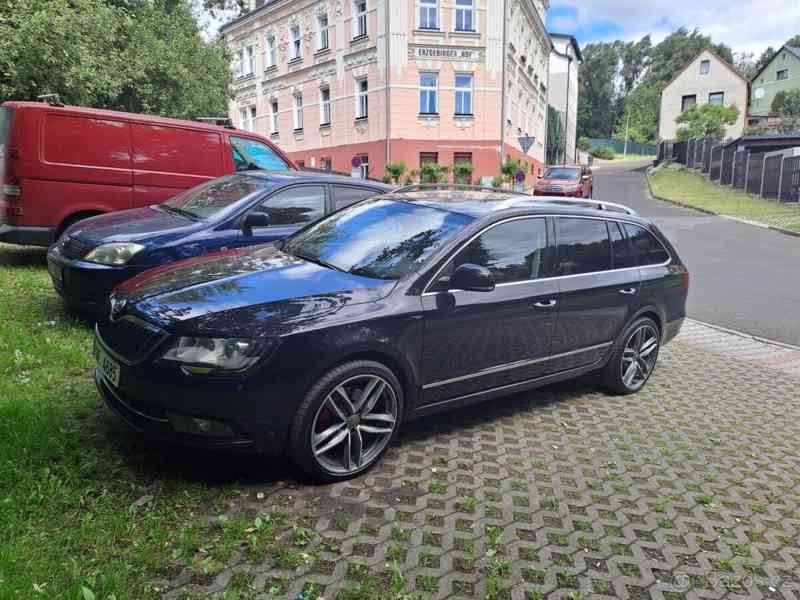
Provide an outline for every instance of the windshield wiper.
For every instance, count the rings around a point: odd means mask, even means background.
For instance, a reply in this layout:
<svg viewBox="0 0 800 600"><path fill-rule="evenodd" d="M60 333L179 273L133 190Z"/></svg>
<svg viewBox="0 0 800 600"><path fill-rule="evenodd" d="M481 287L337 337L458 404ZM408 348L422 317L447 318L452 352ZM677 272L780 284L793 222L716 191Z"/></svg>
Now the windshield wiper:
<svg viewBox="0 0 800 600"><path fill-rule="evenodd" d="M191 220L196 221L200 220L196 215L188 211L170 206L166 204L160 204L159 207L166 211L183 216Z"/></svg>
<svg viewBox="0 0 800 600"><path fill-rule="evenodd" d="M294 251L295 252L290 252L293 256L319 265L334 270L341 272L348 272L343 269L331 263L325 261L319 258L310 256Z"/></svg>

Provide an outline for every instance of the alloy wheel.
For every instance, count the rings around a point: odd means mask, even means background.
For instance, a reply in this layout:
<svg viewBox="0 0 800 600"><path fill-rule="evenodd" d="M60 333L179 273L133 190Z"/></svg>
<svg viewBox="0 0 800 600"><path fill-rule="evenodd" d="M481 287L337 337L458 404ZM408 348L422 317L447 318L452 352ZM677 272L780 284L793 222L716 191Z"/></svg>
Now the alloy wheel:
<svg viewBox="0 0 800 600"><path fill-rule="evenodd" d="M395 429L398 417L398 402L392 386L381 376L366 374L352 377L338 384L326 397L318 409L313 421L310 440L312 453L316 461L324 470L337 475L348 475L362 470L377 458L389 442Z"/></svg>
<svg viewBox="0 0 800 600"><path fill-rule="evenodd" d="M631 333L625 345L620 364L620 375L623 383L629 390L638 390L644 385L652 372L658 356L659 340L658 332L651 324L643 324Z"/></svg>

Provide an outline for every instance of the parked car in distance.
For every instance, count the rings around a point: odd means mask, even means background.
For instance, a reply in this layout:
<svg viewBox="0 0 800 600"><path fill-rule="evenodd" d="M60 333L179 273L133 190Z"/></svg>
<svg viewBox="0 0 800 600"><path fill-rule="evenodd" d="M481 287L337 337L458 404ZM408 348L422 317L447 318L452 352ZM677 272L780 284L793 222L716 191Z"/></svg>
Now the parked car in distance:
<svg viewBox="0 0 800 600"><path fill-rule="evenodd" d="M294 171L278 172L250 171L215 179L183 192L164 203L85 219L71 226L47 254L48 269L55 288L70 308L85 311L97 311L117 284L149 269L172 262L213 252L267 242L282 238L336 210L364 199L387 192L391 187L381 183L346 177L308 174Z"/></svg>
<svg viewBox="0 0 800 600"><path fill-rule="evenodd" d="M593 175L591 170L588 166L578 165L568 165L564 166L552 166L546 169L542 176L534 185L534 196L560 196L584 198L591 198L593 194Z"/></svg>
<svg viewBox="0 0 800 600"><path fill-rule="evenodd" d="M90 216L160 203L187 189L216 177L249 169L286 170L295 168L294 163L270 141L257 134L205 123L39 102L4 102L0 110L0 242L42 246L49 246L72 224Z"/></svg>
<svg viewBox="0 0 800 600"><path fill-rule="evenodd" d="M409 189L358 203L304 228L283 241L179 262L138 276L116 288L96 327L97 387L109 406L134 429L172 442L289 455L307 473L320 481L335 481L361 474L378 460L404 421L593 372L613 392L624 394L640 391L655 368L660 346L677 335L685 315L689 276L673 247L652 223L633 214L577 207L499 192Z"/></svg>

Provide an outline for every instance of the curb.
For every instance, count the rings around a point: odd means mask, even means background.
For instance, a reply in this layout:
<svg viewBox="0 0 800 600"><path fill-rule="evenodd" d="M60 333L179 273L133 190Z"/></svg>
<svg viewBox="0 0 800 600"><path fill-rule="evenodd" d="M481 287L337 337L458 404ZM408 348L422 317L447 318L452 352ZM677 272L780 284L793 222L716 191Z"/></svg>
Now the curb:
<svg viewBox="0 0 800 600"><path fill-rule="evenodd" d="M746 333L741 331L735 330L689 317L687 317L687 320L700 325L728 334L765 344L780 347L789 350L800 352L800 346L798 346L783 342L769 339Z"/></svg>
<svg viewBox="0 0 800 600"><path fill-rule="evenodd" d="M721 214L707 209L701 208L678 201L661 197L653 192L652 185L650 181L649 174L651 167L645 175L648 191L652 199L658 200L664 202L687 209L702 213L707 215L716 216L737 222L770 230L792 237L800 238L800 232L744 219Z"/></svg>

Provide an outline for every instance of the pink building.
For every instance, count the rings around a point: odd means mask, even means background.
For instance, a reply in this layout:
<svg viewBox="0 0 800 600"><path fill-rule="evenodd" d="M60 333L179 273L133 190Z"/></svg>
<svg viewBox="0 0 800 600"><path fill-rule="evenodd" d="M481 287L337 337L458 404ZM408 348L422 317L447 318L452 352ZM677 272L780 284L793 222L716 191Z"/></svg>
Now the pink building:
<svg viewBox="0 0 800 600"><path fill-rule="evenodd" d="M229 113L237 126L268 135L291 156L308 167L351 172L354 157L360 157L362 175L381 179L387 161L403 161L410 172L429 160L442 164L471 163L474 168L472 182L488 182L498 174L502 158L509 154L530 164L528 185L542 169L545 158L548 64L551 42L543 24L550 0L265 0L251 0L250 11L223 27L222 33L234 56L235 79Z"/></svg>

